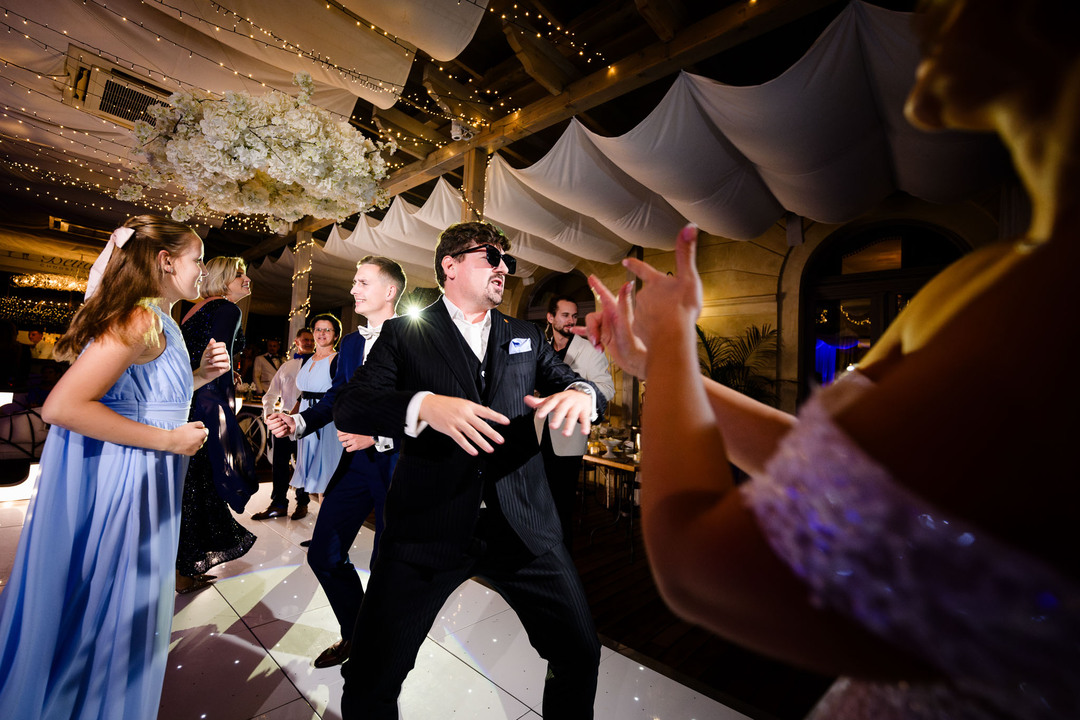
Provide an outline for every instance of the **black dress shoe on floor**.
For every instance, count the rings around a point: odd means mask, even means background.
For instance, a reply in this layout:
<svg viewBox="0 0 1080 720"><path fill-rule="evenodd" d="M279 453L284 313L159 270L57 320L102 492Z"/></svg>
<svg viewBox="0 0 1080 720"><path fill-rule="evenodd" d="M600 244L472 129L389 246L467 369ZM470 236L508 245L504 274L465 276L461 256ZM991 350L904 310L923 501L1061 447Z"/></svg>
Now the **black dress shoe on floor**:
<svg viewBox="0 0 1080 720"><path fill-rule="evenodd" d="M302 519L308 514L308 510L307 505L298 505L295 509L291 516L291 519L296 520Z"/></svg>
<svg viewBox="0 0 1080 720"><path fill-rule="evenodd" d="M284 517L287 513L287 508L282 508L271 506L265 510L252 515L252 520L265 520L280 517Z"/></svg>
<svg viewBox="0 0 1080 720"><path fill-rule="evenodd" d="M351 646L351 642L342 639L329 647L321 653L313 662L315 668L329 668L343 663L348 657Z"/></svg>

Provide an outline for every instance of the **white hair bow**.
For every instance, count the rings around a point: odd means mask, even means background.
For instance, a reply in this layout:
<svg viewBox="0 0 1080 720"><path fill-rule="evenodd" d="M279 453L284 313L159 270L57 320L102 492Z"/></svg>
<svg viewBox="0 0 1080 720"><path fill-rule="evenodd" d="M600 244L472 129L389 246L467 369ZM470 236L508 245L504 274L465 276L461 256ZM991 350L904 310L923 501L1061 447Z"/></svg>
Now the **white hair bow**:
<svg viewBox="0 0 1080 720"><path fill-rule="evenodd" d="M134 234L135 229L127 227L119 227L113 231L107 244L90 269L86 290L84 296L84 301L89 299L99 287L102 277L115 248L122 248Z"/></svg>

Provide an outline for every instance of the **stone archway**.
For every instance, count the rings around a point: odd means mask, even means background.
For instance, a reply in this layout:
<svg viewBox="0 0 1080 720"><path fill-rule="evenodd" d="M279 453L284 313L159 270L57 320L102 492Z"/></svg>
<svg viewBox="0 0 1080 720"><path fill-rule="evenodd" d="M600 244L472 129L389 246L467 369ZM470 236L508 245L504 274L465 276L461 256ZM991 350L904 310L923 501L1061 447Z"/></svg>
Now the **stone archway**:
<svg viewBox="0 0 1080 720"><path fill-rule="evenodd" d="M790 249L781 269L778 286L778 326L780 333L780 352L778 360L778 385L781 409L794 414L800 401L807 374L803 349L805 306L805 283L808 269L820 252L829 252L834 243L857 243L862 232L888 225L929 227L937 230L945 242L957 242L965 252L991 243L998 239L998 223L983 207L970 203L948 206L933 206L910 198L886 204L877 214L843 226L814 225L807 229L804 243Z"/></svg>

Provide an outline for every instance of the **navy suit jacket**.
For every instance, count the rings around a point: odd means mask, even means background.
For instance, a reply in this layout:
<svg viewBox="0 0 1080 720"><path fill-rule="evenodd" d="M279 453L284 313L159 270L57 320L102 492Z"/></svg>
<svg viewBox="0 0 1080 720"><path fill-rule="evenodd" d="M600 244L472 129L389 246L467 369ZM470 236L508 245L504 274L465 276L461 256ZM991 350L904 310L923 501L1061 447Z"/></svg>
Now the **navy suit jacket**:
<svg viewBox="0 0 1080 720"><path fill-rule="evenodd" d="M333 405L338 393L363 364L364 352L366 340L359 332L355 331L346 335L340 342L337 367L331 387L319 401L300 414L305 421L304 436L308 435L325 426L333 420ZM384 436L393 438L402 435L400 430L395 434L387 434ZM361 455L364 453L345 453L354 456Z"/></svg>
<svg viewBox="0 0 1080 720"><path fill-rule="evenodd" d="M418 391L465 398L488 406L510 418L510 426L494 425L506 441L492 453L471 457L449 437L428 427L415 438L403 436L401 452L388 495L380 554L429 567L449 567L461 562L471 545L485 485L493 482L501 512L530 552L538 556L561 540L561 526L546 482L531 410L523 399L535 391L546 397L582 379L557 357L535 324L491 311L491 331L488 343L486 401L481 397L474 374L475 357L471 357L441 298L414 318L402 317L388 320L364 367L336 395L334 418L338 428L347 432L401 437L409 402ZM595 392L601 411L605 404L602 393Z"/></svg>

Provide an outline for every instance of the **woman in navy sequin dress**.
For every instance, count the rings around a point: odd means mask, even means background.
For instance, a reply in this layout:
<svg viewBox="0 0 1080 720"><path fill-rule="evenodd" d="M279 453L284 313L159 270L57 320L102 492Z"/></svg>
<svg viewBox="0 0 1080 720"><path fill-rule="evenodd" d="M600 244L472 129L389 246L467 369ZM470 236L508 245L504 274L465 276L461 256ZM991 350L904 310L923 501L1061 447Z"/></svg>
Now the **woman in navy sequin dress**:
<svg viewBox="0 0 1080 720"><path fill-rule="evenodd" d="M230 511L242 512L247 500L257 487L253 459L235 419L235 390L231 374L221 377L196 392L192 400L191 419L203 421L209 429L210 441L192 458L185 481L177 567L177 592L184 593L205 587L212 580L204 575L211 567L245 555L256 538L237 522ZM203 299L186 314L181 327L188 348L202 347L211 337L225 342L232 360L244 347L244 337L240 326L241 312L235 303L250 293L250 283L243 260L233 257L217 257L207 263L208 276L203 284Z"/></svg>

